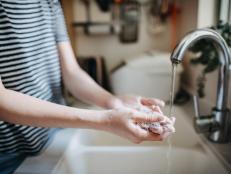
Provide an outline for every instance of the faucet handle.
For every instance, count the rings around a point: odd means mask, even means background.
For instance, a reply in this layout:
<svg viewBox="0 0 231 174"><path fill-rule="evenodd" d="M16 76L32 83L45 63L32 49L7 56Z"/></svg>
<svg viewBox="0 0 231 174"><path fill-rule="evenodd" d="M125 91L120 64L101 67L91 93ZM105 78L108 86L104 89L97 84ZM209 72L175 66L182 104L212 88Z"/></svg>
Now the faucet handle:
<svg viewBox="0 0 231 174"><path fill-rule="evenodd" d="M194 107L195 117L198 118L200 117L199 104L198 96L194 95L193 94L193 99Z"/></svg>

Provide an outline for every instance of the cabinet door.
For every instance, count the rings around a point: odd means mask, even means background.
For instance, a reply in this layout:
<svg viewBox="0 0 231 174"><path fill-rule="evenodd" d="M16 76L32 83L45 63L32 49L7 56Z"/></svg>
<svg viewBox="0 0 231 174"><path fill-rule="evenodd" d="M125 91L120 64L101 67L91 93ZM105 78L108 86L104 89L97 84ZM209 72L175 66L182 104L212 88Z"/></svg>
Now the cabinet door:
<svg viewBox="0 0 231 174"><path fill-rule="evenodd" d="M74 19L74 0L61 0L61 4L63 9L64 14L67 28L68 32L71 42L73 49L74 50L76 50L75 33L73 25Z"/></svg>

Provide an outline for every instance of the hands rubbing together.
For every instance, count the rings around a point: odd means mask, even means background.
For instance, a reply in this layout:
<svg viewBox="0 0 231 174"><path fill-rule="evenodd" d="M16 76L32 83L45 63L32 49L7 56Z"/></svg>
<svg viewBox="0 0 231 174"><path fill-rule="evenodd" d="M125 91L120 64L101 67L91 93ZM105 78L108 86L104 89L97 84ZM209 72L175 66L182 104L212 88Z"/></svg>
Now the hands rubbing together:
<svg viewBox="0 0 231 174"><path fill-rule="evenodd" d="M169 118L163 114L160 108L164 106L164 102L158 99L144 98L133 96L121 96L117 98L120 100L119 105L117 100L117 105L113 111L109 115L109 120L108 124L107 131L114 133L118 135L126 138L135 143L140 143L143 141L162 141L170 135L175 132L174 124L175 122L175 117Z"/></svg>

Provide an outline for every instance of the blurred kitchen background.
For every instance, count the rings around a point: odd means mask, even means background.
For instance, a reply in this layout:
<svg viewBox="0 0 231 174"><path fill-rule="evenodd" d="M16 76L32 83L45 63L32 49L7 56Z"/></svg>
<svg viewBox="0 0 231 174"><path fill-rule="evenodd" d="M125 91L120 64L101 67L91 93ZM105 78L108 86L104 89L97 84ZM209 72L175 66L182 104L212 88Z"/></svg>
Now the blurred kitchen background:
<svg viewBox="0 0 231 174"><path fill-rule="evenodd" d="M226 24L230 19L230 2L227 0L134 0L68 0L70 1L61 0L71 41L76 54L77 59L83 68L100 84L107 89L115 93L120 94L129 92L141 95L152 96L158 97L167 100L170 83L170 80L162 84L167 87L163 92L167 94L164 96L158 92L151 93L150 90L155 90L157 86L155 83L155 77L161 80L162 76L168 74L170 79L171 68L170 61L168 61L170 53L182 37L188 32L198 28L217 26L221 19ZM188 100L187 93L195 93L198 89L198 80L202 67L200 66L191 66L190 59L196 55L189 52L183 64L184 69L178 68L178 74L184 74L179 77L181 84L177 79L177 89L181 86L186 92L186 97L184 91L178 95L178 103L183 103ZM209 75L208 79L212 78L213 89L209 88L204 90L209 92L217 90L214 79L217 79L215 71L213 76ZM139 77L134 79L134 73L128 75L127 71L131 72L131 65L136 68L135 72ZM215 101L215 91L213 95L209 95L208 101ZM145 87L151 86L151 89L142 89ZM148 61L155 57L160 59ZM151 77L146 74L155 74ZM123 83L124 89L119 83ZM191 70L197 68L199 71ZM207 85L211 82L208 80ZM141 86L142 82L145 85ZM157 63L158 61L162 64Z"/></svg>

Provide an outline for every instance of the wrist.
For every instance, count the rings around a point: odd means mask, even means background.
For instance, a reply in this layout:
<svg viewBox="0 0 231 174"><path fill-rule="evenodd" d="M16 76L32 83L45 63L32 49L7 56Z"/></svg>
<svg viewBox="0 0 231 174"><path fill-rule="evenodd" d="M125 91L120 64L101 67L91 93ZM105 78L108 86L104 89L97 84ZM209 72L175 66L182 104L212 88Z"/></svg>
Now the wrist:
<svg viewBox="0 0 231 174"><path fill-rule="evenodd" d="M101 117L102 115L101 119L102 118L101 120L100 129L104 131L109 131L111 126L111 122L114 111L115 110L105 110L101 112L103 113L102 114Z"/></svg>
<svg viewBox="0 0 231 174"><path fill-rule="evenodd" d="M107 130L110 124L110 118L112 114L112 110L82 110L81 114L78 116L77 123L83 123L79 125L76 127L83 128L91 129L102 130Z"/></svg>
<svg viewBox="0 0 231 174"><path fill-rule="evenodd" d="M94 120L94 121L90 127L94 129L106 131L110 130L111 123L111 119L114 112L114 110L100 110L102 111L97 111L98 113L94 116L96 116L96 120Z"/></svg>
<svg viewBox="0 0 231 174"><path fill-rule="evenodd" d="M115 96L112 97L112 99L111 97L107 103L107 107L106 105L107 109L117 109L123 107L123 103L120 99Z"/></svg>

